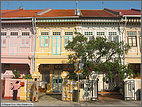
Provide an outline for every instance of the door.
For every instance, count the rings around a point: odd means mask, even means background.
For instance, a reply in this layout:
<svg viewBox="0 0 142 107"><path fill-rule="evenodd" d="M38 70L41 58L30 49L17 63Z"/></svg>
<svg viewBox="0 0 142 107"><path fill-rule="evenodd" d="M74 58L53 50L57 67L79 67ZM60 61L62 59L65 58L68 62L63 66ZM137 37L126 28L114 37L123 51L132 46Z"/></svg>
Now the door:
<svg viewBox="0 0 142 107"><path fill-rule="evenodd" d="M18 51L18 40L17 36L11 36L9 40L9 54L12 55L16 55Z"/></svg>
<svg viewBox="0 0 142 107"><path fill-rule="evenodd" d="M62 92L62 83L63 79L61 77L61 71L59 70L55 70L53 73L53 92Z"/></svg>
<svg viewBox="0 0 142 107"><path fill-rule="evenodd" d="M133 99L134 101L135 95L134 97L135 93L134 95L135 91L135 84L134 80L128 80L124 82L124 93L125 97L124 95L125 99L125 100L129 100Z"/></svg>

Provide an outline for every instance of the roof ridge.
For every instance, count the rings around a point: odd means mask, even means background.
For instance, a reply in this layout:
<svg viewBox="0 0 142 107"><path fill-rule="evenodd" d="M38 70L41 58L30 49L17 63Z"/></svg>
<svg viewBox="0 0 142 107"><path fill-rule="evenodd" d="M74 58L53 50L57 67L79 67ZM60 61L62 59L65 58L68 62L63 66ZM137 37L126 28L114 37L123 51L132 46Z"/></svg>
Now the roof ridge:
<svg viewBox="0 0 142 107"><path fill-rule="evenodd" d="M142 10L138 9L131 8L131 10L135 11L139 11L140 12Z"/></svg>
<svg viewBox="0 0 142 107"><path fill-rule="evenodd" d="M122 15L121 12L118 12L114 10L106 8L104 8L104 12L105 11L117 16L121 16Z"/></svg>
<svg viewBox="0 0 142 107"><path fill-rule="evenodd" d="M37 15L42 15L47 12L51 11L53 9L48 8L46 9L45 9L39 12L37 12Z"/></svg>
<svg viewBox="0 0 142 107"><path fill-rule="evenodd" d="M104 10L102 9L79 9L82 10Z"/></svg>

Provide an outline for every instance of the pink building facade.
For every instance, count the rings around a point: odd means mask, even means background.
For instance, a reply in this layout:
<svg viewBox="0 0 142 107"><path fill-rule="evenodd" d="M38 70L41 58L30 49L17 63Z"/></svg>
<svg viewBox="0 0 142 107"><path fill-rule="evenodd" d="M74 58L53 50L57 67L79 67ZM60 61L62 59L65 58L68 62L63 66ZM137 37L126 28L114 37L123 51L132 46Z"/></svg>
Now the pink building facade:
<svg viewBox="0 0 142 107"><path fill-rule="evenodd" d="M33 54L34 47L33 49L34 41L34 35L32 23L32 18L28 18L30 19L22 19L10 20L8 21L5 19L2 20L1 35L1 54L2 72L0 73L4 73L7 70L12 70L12 71L16 70L17 71L21 73L19 74L23 74L25 75L30 74L32 73L33 63L33 58L32 60L34 53Z"/></svg>

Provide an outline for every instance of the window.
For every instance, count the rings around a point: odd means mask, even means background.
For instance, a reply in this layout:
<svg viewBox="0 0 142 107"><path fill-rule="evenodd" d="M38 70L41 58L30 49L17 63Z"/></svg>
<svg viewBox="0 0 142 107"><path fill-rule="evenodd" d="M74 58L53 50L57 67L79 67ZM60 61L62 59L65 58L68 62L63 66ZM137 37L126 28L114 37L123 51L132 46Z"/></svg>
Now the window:
<svg viewBox="0 0 142 107"><path fill-rule="evenodd" d="M97 36L104 36L105 34L105 32L97 32Z"/></svg>
<svg viewBox="0 0 142 107"><path fill-rule="evenodd" d="M109 32L109 35L117 35L117 33L115 32Z"/></svg>
<svg viewBox="0 0 142 107"><path fill-rule="evenodd" d="M88 37L89 41L93 39L93 36L90 36Z"/></svg>
<svg viewBox="0 0 142 107"><path fill-rule="evenodd" d="M93 35L93 32L85 32L85 35Z"/></svg>
<svg viewBox="0 0 142 107"><path fill-rule="evenodd" d="M49 32L41 32L41 35L49 35Z"/></svg>
<svg viewBox="0 0 142 107"><path fill-rule="evenodd" d="M88 40L92 40L93 38L92 34L93 36L93 32L85 32L85 36L87 36Z"/></svg>
<svg viewBox="0 0 142 107"><path fill-rule="evenodd" d="M68 41L72 41L72 36L65 36L64 39L64 45L65 47L68 43Z"/></svg>
<svg viewBox="0 0 142 107"><path fill-rule="evenodd" d="M18 34L18 32L11 32L12 37L13 36L17 36Z"/></svg>
<svg viewBox="0 0 142 107"><path fill-rule="evenodd" d="M7 33L5 32L1 32L1 36L6 36Z"/></svg>
<svg viewBox="0 0 142 107"><path fill-rule="evenodd" d="M2 47L6 47L6 41L7 43L6 38L7 37L1 37L1 45Z"/></svg>
<svg viewBox="0 0 142 107"><path fill-rule="evenodd" d="M55 55L60 55L61 53L61 37L59 36L52 36L52 54Z"/></svg>
<svg viewBox="0 0 142 107"><path fill-rule="evenodd" d="M22 32L22 36L29 36L29 32Z"/></svg>
<svg viewBox="0 0 142 107"><path fill-rule="evenodd" d="M136 31L129 31L127 32L128 38L128 44L133 47L136 47L137 45L137 38L136 34L137 36Z"/></svg>
<svg viewBox="0 0 142 107"><path fill-rule="evenodd" d="M137 45L137 37L135 36L128 36L128 42L129 46L136 47Z"/></svg>
<svg viewBox="0 0 142 107"><path fill-rule="evenodd" d="M136 31L128 31L127 34L129 36L136 36Z"/></svg>
<svg viewBox="0 0 142 107"><path fill-rule="evenodd" d="M117 36L117 32L109 32L109 37L107 38L111 41L119 42L119 36Z"/></svg>
<svg viewBox="0 0 142 107"><path fill-rule="evenodd" d="M65 35L73 35L73 32L65 32Z"/></svg>
<svg viewBox="0 0 142 107"><path fill-rule="evenodd" d="M21 47L29 47L30 43L30 38L28 37L21 37Z"/></svg>
<svg viewBox="0 0 142 107"><path fill-rule="evenodd" d="M53 35L61 35L61 33L59 32L53 32Z"/></svg>
<svg viewBox="0 0 142 107"><path fill-rule="evenodd" d="M48 47L49 45L49 36L40 36L40 46L43 47Z"/></svg>
<svg viewBox="0 0 142 107"><path fill-rule="evenodd" d="M2 35L1 40L1 45L2 47L6 47L6 42L7 42L6 38L6 34L8 33L5 32L1 32L1 37Z"/></svg>

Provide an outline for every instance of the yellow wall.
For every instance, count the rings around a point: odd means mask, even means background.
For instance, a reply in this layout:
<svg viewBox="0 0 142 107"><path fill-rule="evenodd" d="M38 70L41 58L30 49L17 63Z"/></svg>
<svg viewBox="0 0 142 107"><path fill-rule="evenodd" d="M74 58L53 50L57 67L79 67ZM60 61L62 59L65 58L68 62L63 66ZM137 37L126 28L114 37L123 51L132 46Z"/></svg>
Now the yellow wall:
<svg viewBox="0 0 142 107"><path fill-rule="evenodd" d="M45 25L37 25L36 28L37 31L36 44L35 61L35 72L39 72L39 68L40 64L50 64L50 83L47 88L48 88L47 92L53 91L52 90L52 81L53 81L52 77L53 73L53 68L55 66L51 64L67 64L68 62L68 54L71 54L65 50L64 45L64 40L65 32L74 32L74 29L75 25L69 25L71 24L63 25L55 25L51 24L53 25L48 25L48 23ZM52 40L53 32L61 32L61 54L59 55L52 55ZM49 46L47 47L40 47L40 40L41 32L49 32ZM39 74L40 78L39 77L40 82L42 80L42 76L43 75ZM75 36L74 33L73 36Z"/></svg>

